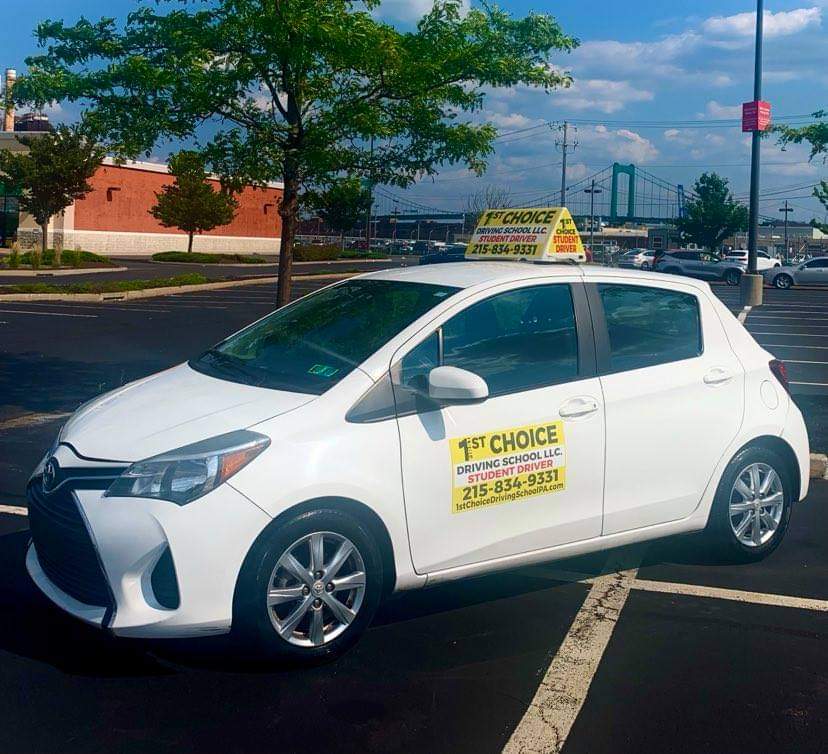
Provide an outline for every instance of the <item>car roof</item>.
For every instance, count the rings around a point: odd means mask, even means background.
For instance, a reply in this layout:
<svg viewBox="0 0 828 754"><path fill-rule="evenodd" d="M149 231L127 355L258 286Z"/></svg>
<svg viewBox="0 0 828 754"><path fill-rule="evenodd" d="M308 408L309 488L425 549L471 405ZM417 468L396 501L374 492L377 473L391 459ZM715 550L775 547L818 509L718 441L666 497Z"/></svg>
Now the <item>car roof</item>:
<svg viewBox="0 0 828 754"><path fill-rule="evenodd" d="M630 281L639 280L656 280L663 283L679 282L706 289L706 283L682 277L648 271L614 268L585 264L550 263L540 264L504 260L500 261L470 261L387 269L360 275L360 279L394 280L402 282L421 283L466 288L534 278L616 278Z"/></svg>

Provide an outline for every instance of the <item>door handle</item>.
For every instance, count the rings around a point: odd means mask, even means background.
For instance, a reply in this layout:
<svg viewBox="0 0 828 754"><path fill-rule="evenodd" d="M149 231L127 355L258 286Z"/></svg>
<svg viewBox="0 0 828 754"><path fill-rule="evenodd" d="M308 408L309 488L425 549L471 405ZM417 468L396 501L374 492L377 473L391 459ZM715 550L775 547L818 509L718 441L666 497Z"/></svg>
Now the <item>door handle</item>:
<svg viewBox="0 0 828 754"><path fill-rule="evenodd" d="M708 385L717 385L729 382L733 377L732 373L727 369L719 367L715 367L706 373L703 379L704 383Z"/></svg>
<svg viewBox="0 0 828 754"><path fill-rule="evenodd" d="M564 418L575 418L588 415L594 413L598 410L599 406L598 402L594 398L588 397L576 397L563 404L559 409L559 415Z"/></svg>

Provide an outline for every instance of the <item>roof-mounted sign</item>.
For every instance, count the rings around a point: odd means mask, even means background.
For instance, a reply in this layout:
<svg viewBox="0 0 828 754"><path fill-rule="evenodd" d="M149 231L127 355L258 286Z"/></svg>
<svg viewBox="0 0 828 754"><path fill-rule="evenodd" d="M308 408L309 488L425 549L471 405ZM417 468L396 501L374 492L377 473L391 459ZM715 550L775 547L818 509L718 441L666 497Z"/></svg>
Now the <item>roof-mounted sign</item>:
<svg viewBox="0 0 828 754"><path fill-rule="evenodd" d="M586 260L583 245L578 231L568 209L564 207L546 208L515 208L486 210L482 214L466 250L466 259L524 259L538 261Z"/></svg>

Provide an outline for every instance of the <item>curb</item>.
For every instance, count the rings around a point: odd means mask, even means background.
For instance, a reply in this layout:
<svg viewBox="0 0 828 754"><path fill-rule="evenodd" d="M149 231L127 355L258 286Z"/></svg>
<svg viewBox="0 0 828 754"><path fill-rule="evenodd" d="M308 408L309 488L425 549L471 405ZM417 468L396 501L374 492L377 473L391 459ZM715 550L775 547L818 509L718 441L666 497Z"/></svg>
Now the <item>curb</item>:
<svg viewBox="0 0 828 754"><path fill-rule="evenodd" d="M150 298L183 293L274 283L279 279L275 276L270 276L200 284L98 293L26 293L0 294L0 302L63 301L88 302L123 301L124 300ZM292 277L292 281L309 280L334 280L343 279L362 273L332 273L317 275L298 275Z"/></svg>
<svg viewBox="0 0 828 754"><path fill-rule="evenodd" d="M828 479L828 455L821 453L810 453L810 479Z"/></svg>
<svg viewBox="0 0 828 754"><path fill-rule="evenodd" d="M127 271L129 268L122 266L106 267L57 269L45 268L35 271L30 270L0 269L0 277L29 277L33 278L48 277L59 277L77 275L111 273Z"/></svg>

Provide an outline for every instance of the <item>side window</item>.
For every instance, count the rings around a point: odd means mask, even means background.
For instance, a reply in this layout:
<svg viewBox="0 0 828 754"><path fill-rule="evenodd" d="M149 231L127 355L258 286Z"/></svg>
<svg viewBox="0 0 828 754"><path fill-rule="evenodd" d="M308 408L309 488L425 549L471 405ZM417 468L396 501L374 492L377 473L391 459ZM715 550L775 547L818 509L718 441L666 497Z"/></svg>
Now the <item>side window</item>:
<svg viewBox="0 0 828 754"><path fill-rule="evenodd" d="M702 353L703 347L699 306L696 296L676 291L651 287L599 284L598 289L604 310L610 347L610 370L614 372L629 370L696 357Z"/></svg>
<svg viewBox="0 0 828 754"><path fill-rule="evenodd" d="M805 266L810 269L813 268L823 268L828 267L828 259L817 259L809 261Z"/></svg>
<svg viewBox="0 0 828 754"><path fill-rule="evenodd" d="M566 284L552 284L514 290L499 294L471 306L443 325L443 364L466 369L485 378L492 396L522 391L575 379L578 374L578 347L574 310L570 286Z"/></svg>

